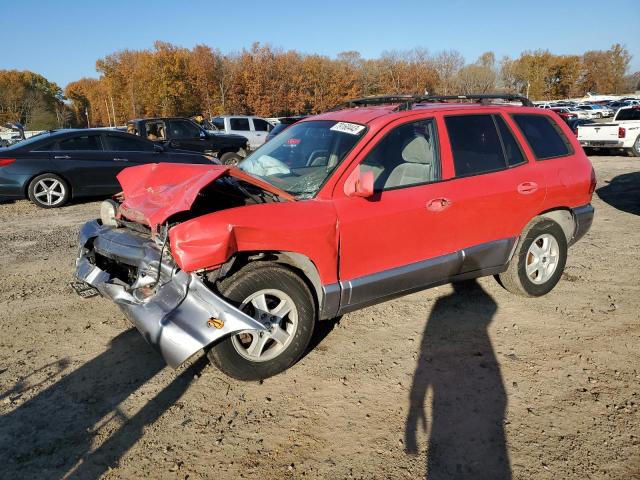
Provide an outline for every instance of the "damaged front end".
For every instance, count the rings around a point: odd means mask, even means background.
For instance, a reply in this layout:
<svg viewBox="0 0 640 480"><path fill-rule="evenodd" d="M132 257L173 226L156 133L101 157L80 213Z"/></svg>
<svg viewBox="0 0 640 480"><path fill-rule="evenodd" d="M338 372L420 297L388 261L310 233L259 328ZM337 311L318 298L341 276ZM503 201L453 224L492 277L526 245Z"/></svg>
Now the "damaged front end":
<svg viewBox="0 0 640 480"><path fill-rule="evenodd" d="M148 342L158 350L169 366L176 368L201 349L230 335L249 330L266 331L265 326L228 303L209 288L200 274L184 272L176 265L166 244L167 232L163 232L153 237L148 233L127 228L119 228L103 225L97 219L83 224L79 236L79 250L76 262L76 276L81 283L74 286L79 293L86 292L86 283L94 288L103 296L111 299L117 304Z"/></svg>

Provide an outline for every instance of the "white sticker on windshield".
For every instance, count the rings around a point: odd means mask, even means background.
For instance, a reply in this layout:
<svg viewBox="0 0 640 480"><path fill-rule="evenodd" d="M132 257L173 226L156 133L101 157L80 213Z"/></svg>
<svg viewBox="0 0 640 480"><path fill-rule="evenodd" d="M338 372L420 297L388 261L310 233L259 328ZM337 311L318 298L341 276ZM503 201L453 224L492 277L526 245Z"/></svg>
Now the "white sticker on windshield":
<svg viewBox="0 0 640 480"><path fill-rule="evenodd" d="M365 126L357 124L344 122L339 122L330 128L330 130L339 132L346 133L353 135L358 135L361 131L365 129Z"/></svg>

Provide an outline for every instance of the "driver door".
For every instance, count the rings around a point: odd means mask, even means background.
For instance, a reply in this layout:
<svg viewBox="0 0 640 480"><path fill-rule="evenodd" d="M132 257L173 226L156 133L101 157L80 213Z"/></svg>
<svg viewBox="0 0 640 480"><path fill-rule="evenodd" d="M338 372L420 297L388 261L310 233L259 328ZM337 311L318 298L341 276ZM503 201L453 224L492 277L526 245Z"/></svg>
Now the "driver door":
<svg viewBox="0 0 640 480"><path fill-rule="evenodd" d="M354 168L374 174L374 195L368 198L346 196L339 182L334 201L339 222L340 248L339 276L342 288L341 308L346 312L412 291L418 290L456 274L462 265L456 240L458 227L447 205L442 205L447 199L448 182L441 182L441 159L435 118L425 118L413 122L394 124L383 131L374 147L364 151Z"/></svg>

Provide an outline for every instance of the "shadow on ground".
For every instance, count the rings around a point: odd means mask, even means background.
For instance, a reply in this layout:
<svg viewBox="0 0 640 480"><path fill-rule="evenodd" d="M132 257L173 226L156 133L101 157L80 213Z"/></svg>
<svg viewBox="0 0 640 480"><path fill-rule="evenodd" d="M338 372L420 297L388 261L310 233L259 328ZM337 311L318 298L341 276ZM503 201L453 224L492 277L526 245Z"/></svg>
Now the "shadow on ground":
<svg viewBox="0 0 640 480"><path fill-rule="evenodd" d="M141 438L145 426L152 424L181 397L188 387L193 376L203 368L204 361L198 362L183 372L152 398L144 401L144 406L130 419L119 410L118 405L165 367L161 357L148 346L133 328L117 336L106 351L70 373L11 412L0 417L0 460L4 478L97 478L111 467ZM113 421L114 430L96 450L92 449L98 426Z"/></svg>
<svg viewBox="0 0 640 480"><path fill-rule="evenodd" d="M607 182L607 185L597 189L596 192L601 199L608 204L619 210L636 215L640 215L640 172L633 172L616 176L611 181Z"/></svg>
<svg viewBox="0 0 640 480"><path fill-rule="evenodd" d="M454 292L437 300L427 321L423 336L410 394L410 406L405 429L405 447L408 453L418 454L417 433L419 427L429 434L425 479L487 479L502 480L511 478L510 463L506 447L504 423L507 398L499 366L488 335L487 329L497 310L497 304L476 281L453 283ZM431 419L424 417L428 391L432 394Z"/></svg>

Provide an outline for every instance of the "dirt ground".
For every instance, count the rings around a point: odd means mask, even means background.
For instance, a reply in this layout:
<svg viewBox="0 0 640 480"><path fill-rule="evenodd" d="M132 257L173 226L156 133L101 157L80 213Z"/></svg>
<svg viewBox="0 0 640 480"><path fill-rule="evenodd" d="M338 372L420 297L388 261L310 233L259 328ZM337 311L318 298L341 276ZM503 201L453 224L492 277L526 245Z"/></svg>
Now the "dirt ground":
<svg viewBox="0 0 640 480"><path fill-rule="evenodd" d="M178 371L170 370L110 302L101 298L82 300L67 285L72 278L78 226L97 214L98 202L79 203L59 210L41 210L25 201L0 204L0 478L165 478L169 479L234 478L347 478L380 479L431 478L640 479L640 159L604 156L592 158L598 177L598 193L594 198L596 216L591 232L571 249L564 278L550 295L535 300L511 296L489 277L473 285L445 286L366 309L322 325L312 351L288 372L260 383L242 383L228 378L201 359Z"/></svg>

